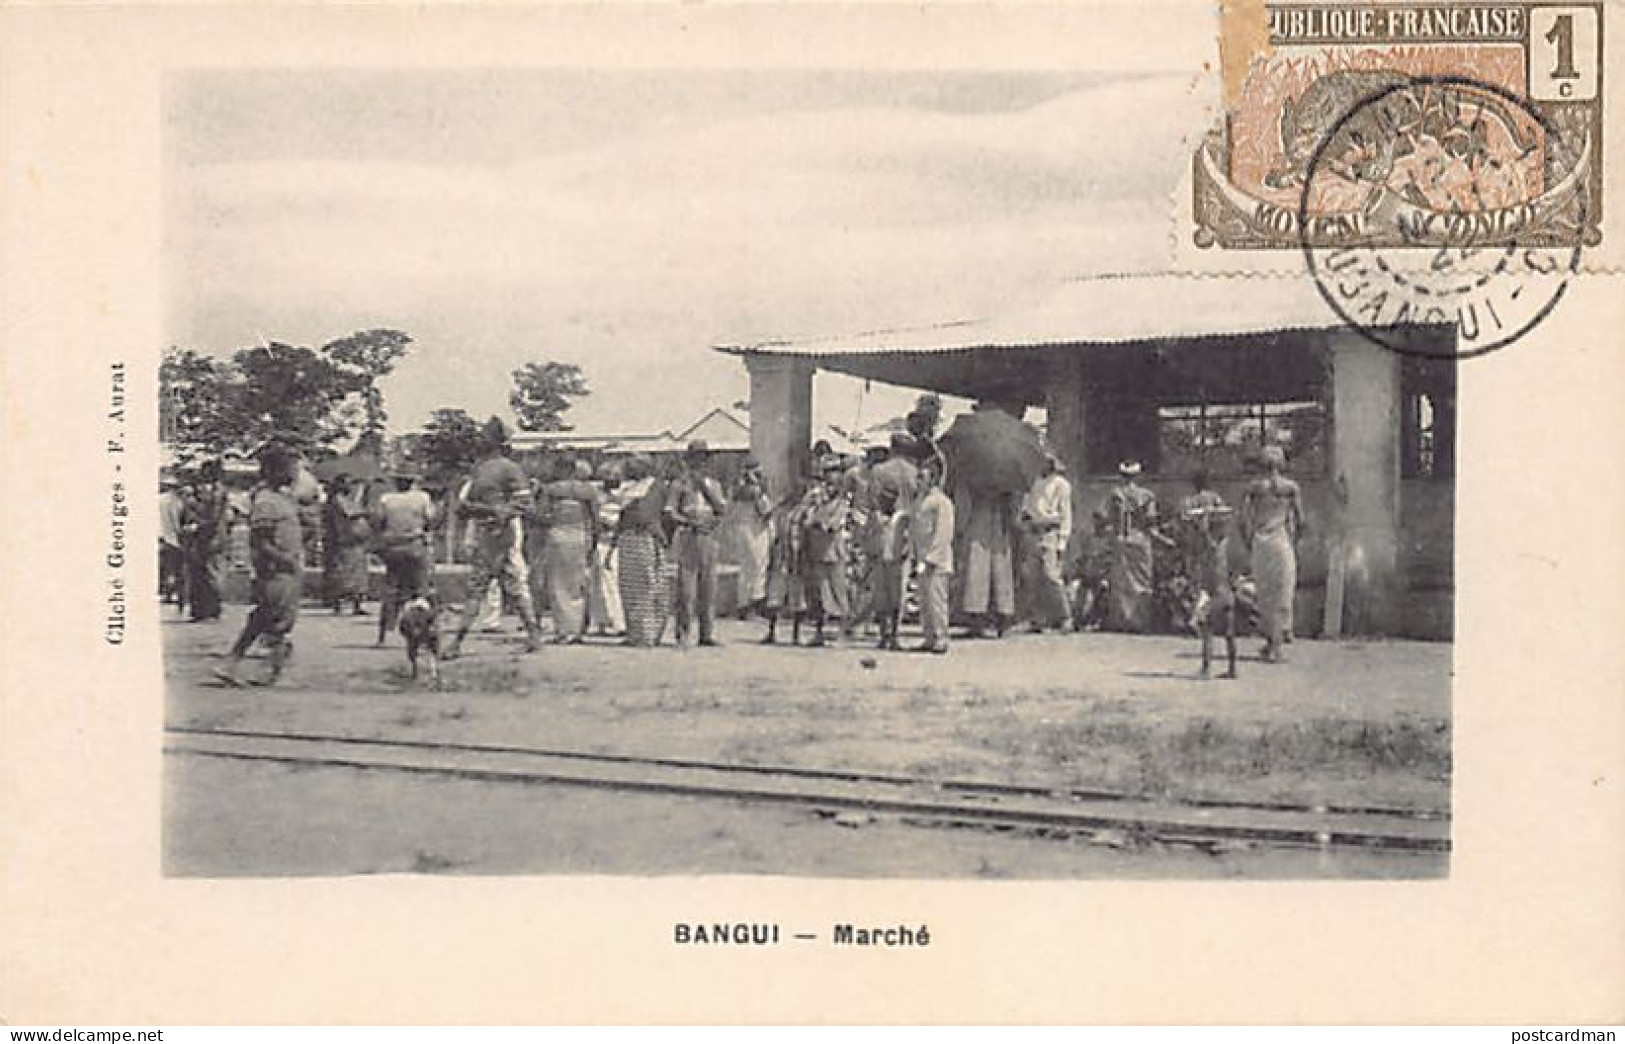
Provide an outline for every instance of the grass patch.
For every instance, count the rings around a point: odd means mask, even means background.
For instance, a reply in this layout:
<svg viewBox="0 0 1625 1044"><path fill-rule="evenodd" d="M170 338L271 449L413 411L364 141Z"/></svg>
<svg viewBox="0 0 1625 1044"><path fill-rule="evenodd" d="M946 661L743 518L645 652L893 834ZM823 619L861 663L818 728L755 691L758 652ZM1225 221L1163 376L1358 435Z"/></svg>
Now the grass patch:
<svg viewBox="0 0 1625 1044"><path fill-rule="evenodd" d="M1162 727L1093 714L1085 719L960 736L995 755L1036 763L1027 772L1079 786L1099 786L1152 797L1190 797L1239 792L1237 786L1273 778L1290 792L1316 780L1359 779L1388 776L1433 783L1450 778L1451 738L1448 723L1432 721L1373 722L1333 718L1263 725L1199 717Z"/></svg>

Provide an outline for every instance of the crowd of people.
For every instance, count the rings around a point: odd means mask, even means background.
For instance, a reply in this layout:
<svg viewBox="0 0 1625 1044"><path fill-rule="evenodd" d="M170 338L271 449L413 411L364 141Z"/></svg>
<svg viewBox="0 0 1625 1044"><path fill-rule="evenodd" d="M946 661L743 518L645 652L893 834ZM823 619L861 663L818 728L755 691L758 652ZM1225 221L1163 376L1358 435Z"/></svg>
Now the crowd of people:
<svg viewBox="0 0 1625 1044"><path fill-rule="evenodd" d="M948 653L951 626L963 637L1003 637L1020 623L1034 631L1153 630L1159 556L1176 563L1184 601L1180 625L1202 636L1204 672L1214 620L1227 623L1232 672L1238 607L1255 609L1266 660L1279 660L1292 635L1297 542L1304 526L1302 499L1278 447L1264 447L1238 509L1231 509L1200 473L1174 512L1162 512L1133 460L1120 464L1118 481L1082 527L1074 524L1075 493L1061 458L1047 453L1026 491L995 493L955 480L953 458L934 438L934 417L917 424L852 460L821 443L810 448L806 470L775 498L754 461L725 476L703 442L664 466L639 455L595 466L584 458L556 458L539 474L515 461L500 422L486 429L486 453L462 481L435 498L411 468L396 469L382 494L339 473L321 496L298 453L275 445L260 453L259 484L243 505L221 486L218 467L205 467L187 490L168 485L161 501L160 562L164 594L202 621L219 619L222 551L234 512L246 516L254 607L219 677L236 686L242 661L256 641L268 646L271 682L288 660L313 511L321 530L322 598L334 612L366 613L369 557L383 563L385 579L376 640L387 643L404 604L436 597L436 536L453 516L463 528L468 567L465 597L440 651L447 660L461 656L469 632L499 624L504 607L519 616L528 651L597 634L645 648L664 644L717 646L718 579L725 562L734 568L734 611L764 622L758 641L824 647L874 639L881 650L901 650L904 621L919 622L918 652ZM538 595L551 619L548 629L537 611Z"/></svg>

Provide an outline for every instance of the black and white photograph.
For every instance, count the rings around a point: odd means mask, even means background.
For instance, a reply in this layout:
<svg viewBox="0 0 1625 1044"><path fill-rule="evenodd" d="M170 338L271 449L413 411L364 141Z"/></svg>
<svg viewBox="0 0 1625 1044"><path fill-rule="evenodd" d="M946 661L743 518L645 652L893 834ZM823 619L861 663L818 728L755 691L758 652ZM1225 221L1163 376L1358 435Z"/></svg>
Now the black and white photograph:
<svg viewBox="0 0 1625 1044"><path fill-rule="evenodd" d="M1178 133L1126 142L1112 128L1136 108L1178 111L1189 85L1180 75L942 73L199 70L166 84L166 267L173 338L162 367L166 873L187 876L419 873L726 874L948 878L1427 878L1449 873L1456 330L1436 318L1390 328L1380 345L1327 308L1307 276L1232 282L1157 271L1189 145Z"/></svg>

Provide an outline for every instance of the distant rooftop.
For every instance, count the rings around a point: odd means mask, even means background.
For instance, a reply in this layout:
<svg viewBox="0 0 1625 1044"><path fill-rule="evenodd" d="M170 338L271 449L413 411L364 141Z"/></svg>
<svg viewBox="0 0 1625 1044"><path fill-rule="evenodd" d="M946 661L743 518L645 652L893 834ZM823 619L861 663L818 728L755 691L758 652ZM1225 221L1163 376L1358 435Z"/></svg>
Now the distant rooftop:
<svg viewBox="0 0 1625 1044"><path fill-rule="evenodd" d="M726 408L716 407L679 432L667 430L654 433L587 433L574 431L552 432L516 432L510 437L511 445L517 450L551 448L616 453L674 453L683 451L692 440L704 440L710 449L723 451L749 450L749 425Z"/></svg>

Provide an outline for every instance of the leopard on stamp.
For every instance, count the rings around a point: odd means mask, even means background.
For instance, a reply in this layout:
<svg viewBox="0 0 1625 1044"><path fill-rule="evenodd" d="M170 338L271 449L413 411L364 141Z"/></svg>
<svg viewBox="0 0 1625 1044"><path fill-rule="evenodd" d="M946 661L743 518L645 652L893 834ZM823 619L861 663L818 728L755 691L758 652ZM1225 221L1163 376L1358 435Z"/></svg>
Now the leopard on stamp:
<svg viewBox="0 0 1625 1044"><path fill-rule="evenodd" d="M1304 258L1322 296L1340 316L1374 342L1399 351L1415 351L1409 339L1388 336L1386 332L1409 323L1450 323L1458 327L1453 354L1460 359L1481 355L1516 340L1551 313L1578 267L1587 220L1586 197L1579 189L1590 149L1589 138L1554 186L1540 178L1552 166L1536 152L1556 136L1541 113L1504 89L1458 77L1429 77L1389 85L1357 104L1327 132L1311 159L1301 190L1297 227ZM1312 200L1331 194L1322 181L1334 183L1348 193L1367 191L1358 208L1360 220L1342 229L1312 215ZM1452 162L1463 176L1450 177Z"/></svg>
<svg viewBox="0 0 1625 1044"><path fill-rule="evenodd" d="M1578 264L1580 250L1601 241L1601 10L1597 4L1466 3L1286 3L1268 6L1269 51L1252 63L1226 118L1199 148L1195 159L1193 239L1199 247L1229 250L1300 249L1331 308L1382 344L1382 329L1410 322L1456 322L1460 332L1458 357L1481 354L1516 338L1549 313Z"/></svg>
<svg viewBox="0 0 1625 1044"><path fill-rule="evenodd" d="M1226 249L1300 249L1305 235L1317 245L1417 246L1418 239L1445 244L1484 240L1486 230L1531 246L1597 245L1601 234L1601 12L1599 4L1298 4L1269 5L1270 51L1252 63L1230 112L1196 150L1192 232L1198 246ZM1370 210L1386 202L1407 202L1406 226L1373 219ZM1322 153L1323 177L1303 205L1310 158Z"/></svg>

